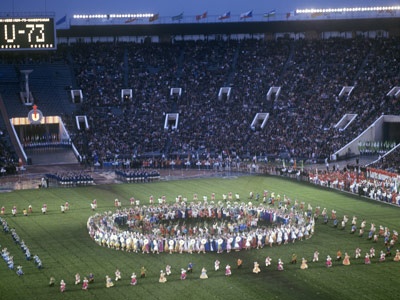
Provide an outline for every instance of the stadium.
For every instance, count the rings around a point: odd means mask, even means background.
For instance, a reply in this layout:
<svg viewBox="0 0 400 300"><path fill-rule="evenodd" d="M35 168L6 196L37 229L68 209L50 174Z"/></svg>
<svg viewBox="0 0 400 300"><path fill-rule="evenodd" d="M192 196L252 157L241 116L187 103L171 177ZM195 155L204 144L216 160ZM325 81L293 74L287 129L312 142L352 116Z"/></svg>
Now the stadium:
<svg viewBox="0 0 400 300"><path fill-rule="evenodd" d="M400 247L398 243L399 218L400 66L400 7L368 7L331 10L302 10L281 14L272 11L261 14L251 11L240 14L162 16L158 14L80 15L56 20L52 13L0 15L1 38L0 53L0 190L1 222L0 245L3 260L0 264L0 287L2 299L112 299L123 298L184 299L270 298L283 299L395 299L397 292Z"/></svg>

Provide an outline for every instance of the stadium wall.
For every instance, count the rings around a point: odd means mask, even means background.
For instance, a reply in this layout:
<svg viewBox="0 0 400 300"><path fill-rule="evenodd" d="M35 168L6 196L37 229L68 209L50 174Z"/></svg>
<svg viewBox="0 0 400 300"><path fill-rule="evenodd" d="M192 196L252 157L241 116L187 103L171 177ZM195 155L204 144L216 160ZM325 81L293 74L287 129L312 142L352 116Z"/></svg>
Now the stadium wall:
<svg viewBox="0 0 400 300"><path fill-rule="evenodd" d="M325 20L289 21L261 22L249 22L211 23L159 24L137 25L133 24L115 25L72 25L68 28L57 30L58 43L64 43L84 41L85 42L95 41L101 38L106 38L110 41L116 41L123 37L158 37L152 41L168 42L173 41L176 36L190 36L205 37L217 35L221 35L228 38L233 35L240 36L251 36L256 35L268 40L274 39L284 34L292 38L300 37L310 39L315 39L330 38L329 32L335 32L342 33L349 38L361 35L361 36L373 38L383 34L389 36L400 36L400 18L392 18Z"/></svg>

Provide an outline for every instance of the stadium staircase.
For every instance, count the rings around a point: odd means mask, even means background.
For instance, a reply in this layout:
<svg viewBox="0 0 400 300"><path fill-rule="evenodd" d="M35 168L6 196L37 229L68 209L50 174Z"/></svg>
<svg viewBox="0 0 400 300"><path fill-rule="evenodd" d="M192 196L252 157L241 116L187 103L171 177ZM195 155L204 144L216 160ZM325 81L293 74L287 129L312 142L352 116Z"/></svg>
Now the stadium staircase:
<svg viewBox="0 0 400 300"><path fill-rule="evenodd" d="M67 54L68 67L70 75L71 81L71 86L69 86L73 89L79 89L76 79L74 69L74 64L72 56L72 55L69 50Z"/></svg>
<svg viewBox="0 0 400 300"><path fill-rule="evenodd" d="M127 48L125 47L123 56L124 66L123 68L124 72L123 78L124 86L127 87L129 86L129 52Z"/></svg>
<svg viewBox="0 0 400 300"><path fill-rule="evenodd" d="M361 64L361 65L356 75L355 76L354 81L356 81L360 76L368 62L370 57L372 57L372 52L371 48L369 52L366 56Z"/></svg>
<svg viewBox="0 0 400 300"><path fill-rule="evenodd" d="M57 147L49 148L29 149L25 150L26 154L30 159L32 165L70 165L70 164L74 165L78 165L78 161L73 152L71 148Z"/></svg>
<svg viewBox="0 0 400 300"><path fill-rule="evenodd" d="M175 83L176 87L180 87L180 77L182 76L182 72L185 55L185 53L184 48L182 48L179 56L177 60L177 69L175 73L175 80L174 85Z"/></svg>
<svg viewBox="0 0 400 300"><path fill-rule="evenodd" d="M228 74L227 73L227 78L225 84L223 85L227 86L231 86L234 80L235 75L236 71L237 62L239 57L240 49L240 44L239 42L238 46L235 51L234 56L232 60L232 64Z"/></svg>
<svg viewBox="0 0 400 300"><path fill-rule="evenodd" d="M278 79L277 81L281 86L282 82L282 77L285 73L286 72L288 67L292 64L293 60L293 59L295 52L294 42L292 40L289 45L290 48L288 57L282 69Z"/></svg>
<svg viewBox="0 0 400 300"><path fill-rule="evenodd" d="M374 162L378 160L379 156L380 155L366 155L364 156L359 156L359 165L362 166L367 166Z"/></svg>

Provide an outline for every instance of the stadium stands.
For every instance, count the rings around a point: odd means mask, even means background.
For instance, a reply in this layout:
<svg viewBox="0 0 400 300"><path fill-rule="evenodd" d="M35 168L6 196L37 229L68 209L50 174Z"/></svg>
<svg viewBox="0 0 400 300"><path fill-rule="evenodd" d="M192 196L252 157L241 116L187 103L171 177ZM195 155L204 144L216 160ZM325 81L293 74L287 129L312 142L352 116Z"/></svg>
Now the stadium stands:
<svg viewBox="0 0 400 300"><path fill-rule="evenodd" d="M72 140L81 154L92 164L99 164L150 159L160 167L163 160L172 159L190 160L193 167L197 161L216 159L251 158L256 155L274 158L281 156L312 162L323 161L353 139L382 114L397 114L400 110L400 103L394 96L387 96L388 91L399 84L400 38L362 39L333 38L325 40L298 40L280 39L273 41L256 40L200 41L188 41L154 44L149 43L141 44L123 42L61 45L54 56L58 58L58 62L35 63L38 78L32 78L32 84L40 90L43 108L55 113L64 112ZM63 93L67 100L54 101L46 99L62 97L56 93L46 95L44 86L47 79L42 74L58 77L51 82L57 92L61 86L71 85L83 91L83 103L76 106L68 106L68 93ZM255 115L260 112L270 113L265 129L253 129L250 125ZM179 113L178 128L163 129L166 113ZM72 113L88 116L89 130L77 130ZM344 131L333 127L346 114L358 115ZM228 99L218 99L218 92L222 86L232 87L232 96ZM279 97L268 100L266 95L271 86L281 86ZM8 62L3 64L0 71L10 73L5 78L15 82L15 75ZM133 101L123 101L120 90L128 88L133 90ZM344 86L355 86L351 94L340 97L339 93ZM171 87L183 88L181 97L170 96ZM20 87L14 82L14 92L2 90L8 98ZM16 108L7 102L7 110L16 114ZM75 78L68 76L70 68L74 71Z"/></svg>

